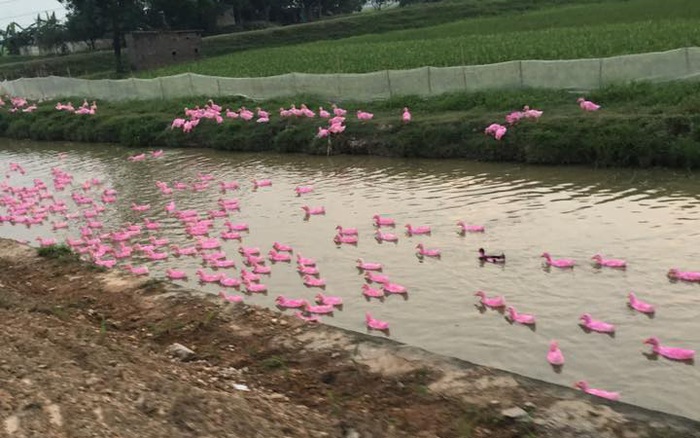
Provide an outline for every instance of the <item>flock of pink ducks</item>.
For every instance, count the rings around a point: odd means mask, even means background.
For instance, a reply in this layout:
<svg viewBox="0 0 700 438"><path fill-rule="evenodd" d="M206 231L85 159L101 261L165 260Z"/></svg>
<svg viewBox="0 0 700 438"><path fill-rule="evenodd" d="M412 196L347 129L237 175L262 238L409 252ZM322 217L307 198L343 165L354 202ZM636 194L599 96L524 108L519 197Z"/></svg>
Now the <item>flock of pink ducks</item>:
<svg viewBox="0 0 700 438"><path fill-rule="evenodd" d="M105 187L97 177L77 183L70 173L58 166L51 168L53 191L47 183L37 177L29 187L9 184L12 174L26 174L20 163L10 163L5 180L0 185L0 206L5 207L7 215L0 215L0 224L24 225L28 227L49 223L53 232L69 229L80 234L65 239L65 243L86 260L105 268L113 268L119 264L124 271L136 276L150 276L149 266L137 262L149 261L156 262L185 257L199 257L206 268L198 269L196 275L201 283L212 283L224 288L238 289L247 294L268 293L262 278L272 273L272 267L266 263L296 263L296 269L306 287L320 289L313 301L281 295L274 300L280 309L293 309L297 317L309 322L318 322L322 317L343 309L343 297L324 294L326 283L315 260L298 253L291 246L275 241L268 250L240 245L238 251L245 267L241 266L239 275L231 275L239 266L222 248L223 242L231 240L241 242L251 226L244 222L232 222L229 218L242 207L236 197L226 197L229 192L241 189L239 181L217 181L213 175L200 173L195 181L154 182L165 199L164 205L159 207L131 202L131 210L142 218L139 223L127 223L116 229L107 230L99 218L120 196L115 189ZM408 287L394 281L384 272L382 263L357 259L355 266L364 276L365 282L359 292L368 300L408 294ZM147 217L152 208L163 208L172 217L177 219L186 233L195 243L188 246L179 246L157 235L162 224ZM218 189L222 197L206 212L179 209L171 195L176 191L199 191ZM531 326L536 323L535 315L521 312L507 303L503 296L489 296L483 291L476 291L479 305L488 308L507 311L506 317L513 323ZM652 353L674 360L690 361L695 357L692 350L662 345L658 338L650 337L642 342L651 346ZM379 242L396 242L402 237L390 230L398 225L396 219L378 214L371 218L376 229L373 237ZM615 325L595 318L587 312L580 316L580 325L587 331L611 334L615 332ZM337 225L333 239L336 245L356 245L359 240L359 229ZM545 359L555 368L565 365L565 357L557 341L552 340ZM542 256L547 267L572 270L577 263L572 259L555 258L545 251ZM627 305L635 311L652 315L657 309L629 292ZM628 264L623 260L607 258L597 254L591 258L596 266L624 270ZM695 282L700 282L700 272L683 271L673 268L666 273L671 279ZM433 229L428 225L404 224L407 237L431 235ZM389 323L366 313L364 322L367 328L388 333ZM585 381L579 381L575 386L591 394L611 399L619 399L619 394L589 387ZM416 243L416 255L420 258L441 258L441 249L427 247L422 243ZM135 162L161 158L165 152L158 150L127 157L128 161ZM168 266L164 274L173 281L186 280L189 274L175 266ZM459 221L457 231L461 234L485 232L484 227ZM305 219L326 214L325 207L302 205ZM218 295L227 302L241 302L245 297L222 290ZM273 183L268 179L252 180L253 190L271 187ZM293 193L299 197L314 191L313 185L299 185ZM59 241L54 237L36 237L40 246L56 245ZM58 193L70 190L71 205L58 198ZM217 223L224 226L215 238ZM495 256L493 263L506 261ZM60 161L66 154L59 154Z"/></svg>
<svg viewBox="0 0 700 438"><path fill-rule="evenodd" d="M254 111L242 106L236 110L224 109L211 99L202 108L198 106L193 109L184 108L184 117L175 118L170 125L171 129L180 129L187 134L199 125L201 119L209 119L214 121L218 124L222 124L225 119L240 120L245 122L266 123L270 121L271 113L259 107ZM339 134L345 131L346 125L347 110L332 104L331 112L319 106L317 113L306 106L303 102L298 109L294 103L288 108L281 107L278 113L280 118L284 119L299 118L315 118L324 119L328 122L326 126L319 126L316 137L321 138L328 138L334 134ZM359 109L356 113L357 120L362 121L373 120L374 114ZM406 106L403 110L401 120L405 123L410 122L413 117Z"/></svg>
<svg viewBox="0 0 700 438"><path fill-rule="evenodd" d="M532 109L529 106L525 105L521 111L514 111L505 116L506 123L511 127L521 120L526 119L538 119L542 116L543 111ZM493 136L496 140L500 140L504 137L508 130L507 126L496 123L487 126L484 132L487 135ZM581 97L577 99L579 106L583 111L592 112L599 110L600 106Z"/></svg>

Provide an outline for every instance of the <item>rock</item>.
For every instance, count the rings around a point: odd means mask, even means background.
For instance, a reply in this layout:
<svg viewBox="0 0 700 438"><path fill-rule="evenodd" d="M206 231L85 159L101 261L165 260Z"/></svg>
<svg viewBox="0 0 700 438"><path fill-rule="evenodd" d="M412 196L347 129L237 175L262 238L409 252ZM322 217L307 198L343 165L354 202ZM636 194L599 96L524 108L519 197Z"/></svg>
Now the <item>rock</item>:
<svg viewBox="0 0 700 438"><path fill-rule="evenodd" d="M89 386L93 386L99 384L101 381L100 377L94 376L89 378L86 381L86 385Z"/></svg>
<svg viewBox="0 0 700 438"><path fill-rule="evenodd" d="M491 400L489 403L490 406L495 407L500 405L500 401L496 400Z"/></svg>
<svg viewBox="0 0 700 438"><path fill-rule="evenodd" d="M528 416L528 413L523 409L519 407L514 407L512 408L506 409L501 411L501 415L507 418L515 420L523 418Z"/></svg>
<svg viewBox="0 0 700 438"><path fill-rule="evenodd" d="M526 402L524 405L524 409L528 411L531 411L536 409L536 405L534 403L530 402Z"/></svg>
<svg viewBox="0 0 700 438"><path fill-rule="evenodd" d="M194 360L196 357L196 353L192 350L179 343L174 343L168 347L167 352L172 356L176 357L184 362Z"/></svg>
<svg viewBox="0 0 700 438"><path fill-rule="evenodd" d="M348 429L345 434L344 438L360 438L360 435L356 430L352 429Z"/></svg>

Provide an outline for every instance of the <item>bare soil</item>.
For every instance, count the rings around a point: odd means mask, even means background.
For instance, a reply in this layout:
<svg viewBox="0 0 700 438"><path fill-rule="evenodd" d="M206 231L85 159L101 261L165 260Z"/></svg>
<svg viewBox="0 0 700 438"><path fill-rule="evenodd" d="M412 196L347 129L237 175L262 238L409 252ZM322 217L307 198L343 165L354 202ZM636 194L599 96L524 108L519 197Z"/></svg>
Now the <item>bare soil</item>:
<svg viewBox="0 0 700 438"><path fill-rule="evenodd" d="M644 412L619 404L602 404L572 390L554 388L506 373L434 355L392 342L325 326L316 326L269 310L241 304L224 304L161 281L137 279L96 269L69 258L50 259L38 257L35 250L8 240L0 240L0 436L19 437L454 437L583 436L700 436L695 422ZM177 342L195 351L195 357L185 361L168 354L168 347ZM506 418L501 410L521 406L529 412L519 419Z"/></svg>

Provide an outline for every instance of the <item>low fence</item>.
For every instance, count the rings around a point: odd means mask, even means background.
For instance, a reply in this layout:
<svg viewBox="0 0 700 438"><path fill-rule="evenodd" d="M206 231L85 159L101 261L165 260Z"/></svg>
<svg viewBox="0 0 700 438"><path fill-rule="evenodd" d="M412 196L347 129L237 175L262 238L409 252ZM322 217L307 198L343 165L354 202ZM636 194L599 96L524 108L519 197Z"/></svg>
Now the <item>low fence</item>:
<svg viewBox="0 0 700 438"><path fill-rule="evenodd" d="M512 61L494 64L447 67L425 67L407 70L389 70L358 74L316 74L294 73L270 77L242 78L214 77L190 73L153 79L91 80L60 77L24 78L0 83L0 93L34 99L45 99L71 97L111 100L164 99L197 96L217 97L238 95L256 99L267 99L300 94L310 94L333 100L372 100L404 95L430 96L450 92L496 89L536 88L567 89L579 91L595 89L611 84L635 81L653 81L691 80L700 78L700 47L688 47L669 51L601 58L545 61L541 60Z"/></svg>

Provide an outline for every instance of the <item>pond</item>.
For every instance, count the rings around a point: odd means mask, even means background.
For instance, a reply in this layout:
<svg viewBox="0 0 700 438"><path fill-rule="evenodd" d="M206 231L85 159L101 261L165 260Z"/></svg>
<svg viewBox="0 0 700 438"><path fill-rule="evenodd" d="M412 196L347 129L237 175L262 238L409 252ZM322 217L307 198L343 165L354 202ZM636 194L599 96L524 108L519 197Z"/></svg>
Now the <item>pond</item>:
<svg viewBox="0 0 700 438"><path fill-rule="evenodd" d="M168 238L171 244L192 246L197 240L186 234L182 222L164 208L173 199L178 210L197 210L204 217L209 210L219 210L218 199L239 198L241 210L215 220L209 237L219 237L226 220L250 224L241 241L225 241L222 248L238 267L217 270L236 277L245 266L237 250L240 245L257 246L266 254L275 241L289 245L304 256L314 258L327 285L324 293L343 297L344 307L321 319L327 324L365 332L365 311L390 324L390 338L435 352L568 386L584 378L594 387L621 392L623 401L700 420L699 367L645 354L651 349L641 341L654 335L670 346L700 349L700 285L668 280L668 269L700 270L697 258L700 185L695 175L671 171L607 170L480 163L454 160L410 160L357 156L321 157L267 154L245 154L196 149L166 150L162 157L133 162L126 157L141 152L112 145L0 141L0 168L9 175L4 184L29 187L37 177L73 212L89 209L70 200L72 191L99 200L104 188L116 189L118 198L97 218L104 223L103 233L119 229L129 222L143 224L145 218L162 223L159 231L145 231L129 243L148 243L148 237ZM247 295L230 288L226 292L243 296L246 303L272 307L278 295L312 301L319 289L305 287L294 263L270 263L272 274L261 278L269 293ZM407 295L389 295L382 301L363 297L361 287L365 282L355 263L357 258L384 264L384 274L408 289ZM86 219L69 221L70 228L52 231L51 221L65 220L56 213L40 225L0 224L0 236L30 241L35 246L37 237L77 238ZM151 277L163 277L167 267L185 270L190 275L185 285L214 295L224 288L196 282L195 270L205 268L200 257L171 256L160 263L136 256L130 263L149 266ZM477 308L476 290L503 297L520 311L537 315L536 328L509 323L501 312ZM382 229L399 235L398 243L375 241L372 216L376 214L396 219L396 229ZM214 176L208 188L196 192L189 188L164 195L155 183L199 182L199 174ZM615 336L585 331L578 324L583 312L616 325ZM333 241L336 225L359 228L359 244L337 246ZM626 305L630 290L658 308L654 318L634 311ZM556 338L567 360L558 373L545 360L550 341ZM628 260L627 270L595 267L590 258L596 254ZM574 269L545 268L542 252L577 260ZM54 166L73 176L73 185L55 192L51 173ZM507 256L505 265L478 262L477 253L478 248ZM441 259L416 257L417 243L442 250ZM403 224L431 226L431 236L406 236ZM458 220L485 226L484 233L458 234ZM221 193L218 182L238 180L242 188ZM325 207L325 215L305 217L302 206ZM272 186L253 190L252 179L271 179ZM313 191L297 197L293 189L300 185L313 185ZM131 210L132 203L152 205L146 213ZM82 183L96 177L103 183L83 190ZM21 164L27 173L9 172L11 161Z"/></svg>

